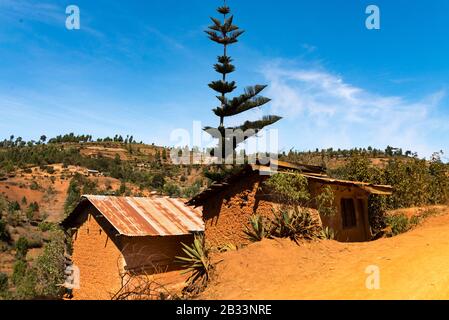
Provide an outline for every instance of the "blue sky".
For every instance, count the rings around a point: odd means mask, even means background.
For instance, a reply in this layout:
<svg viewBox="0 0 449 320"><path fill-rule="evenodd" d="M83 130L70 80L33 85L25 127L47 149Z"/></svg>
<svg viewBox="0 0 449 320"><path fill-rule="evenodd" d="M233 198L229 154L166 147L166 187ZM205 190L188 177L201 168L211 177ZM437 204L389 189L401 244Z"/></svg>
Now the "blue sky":
<svg viewBox="0 0 449 320"><path fill-rule="evenodd" d="M388 145L418 151L423 157L441 149L449 154L449 28L447 21L449 2L445 0L371 0L300 1L296 0L230 0L229 4L235 15L235 23L247 31L230 51L238 70L231 76L242 90L246 85L269 84L264 94L273 99L272 103L246 115L229 121L228 125L237 124L246 117L254 120L265 114L278 114L285 118L273 127L279 129L280 150L326 148L375 147L384 148ZM86 0L60 1L0 0L0 138L13 134L29 139L71 132L92 134L97 137L132 134L138 139L163 145L173 145L170 135L177 127L192 131L193 121L199 121L204 125L217 125L217 119L210 110L218 105L213 93L206 84L219 76L211 68L222 49L208 40L203 31L210 23L209 18L221 2L213 0L90 1ZM365 25L365 9L370 4L376 4L381 10L381 30L366 30ZM65 8L72 3L81 10L81 29L70 31L65 28Z"/></svg>

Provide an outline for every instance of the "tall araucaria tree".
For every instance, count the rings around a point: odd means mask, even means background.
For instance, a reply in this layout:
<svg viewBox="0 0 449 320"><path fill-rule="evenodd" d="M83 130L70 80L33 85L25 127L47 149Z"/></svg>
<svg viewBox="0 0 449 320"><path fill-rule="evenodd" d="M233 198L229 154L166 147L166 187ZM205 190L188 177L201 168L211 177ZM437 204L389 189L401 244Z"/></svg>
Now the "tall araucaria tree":
<svg viewBox="0 0 449 320"><path fill-rule="evenodd" d="M217 99L220 101L220 106L212 110L221 119L218 128L207 127L203 129L213 137L219 139L219 146L218 150L221 150L221 157L223 164L230 155L234 155L238 144L257 134L262 129L279 121L281 117L272 115L263 117L260 121L246 121L243 125L235 127L225 127L224 120L229 117L235 116L244 112L264 105L271 101L270 99L259 95L267 86L265 85L258 85L247 87L242 95L231 99L226 96L237 88L235 81L228 81L227 76L231 73L235 71L235 67L232 63L232 59L228 54L228 47L238 42L238 38L245 32L233 24L234 16L230 14L231 10L226 4L226 0L224 0L224 5L218 8L217 12L224 16L222 21L212 17L213 26L212 24L206 32L211 40L223 46L223 55L218 56L218 63L214 65L215 70L222 75L221 80L210 82L209 87L218 93Z"/></svg>

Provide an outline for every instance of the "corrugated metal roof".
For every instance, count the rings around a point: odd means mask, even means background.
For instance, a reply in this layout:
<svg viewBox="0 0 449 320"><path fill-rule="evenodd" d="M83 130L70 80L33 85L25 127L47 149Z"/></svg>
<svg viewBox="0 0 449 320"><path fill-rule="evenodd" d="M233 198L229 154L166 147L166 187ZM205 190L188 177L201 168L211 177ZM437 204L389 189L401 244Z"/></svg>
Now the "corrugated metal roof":
<svg viewBox="0 0 449 320"><path fill-rule="evenodd" d="M186 206L183 200L164 197L154 197L146 198L128 197L94 196L86 195L82 197L90 202L114 227L121 235L133 237L146 236L176 236L189 234L193 232L204 232L204 224L201 211Z"/></svg>

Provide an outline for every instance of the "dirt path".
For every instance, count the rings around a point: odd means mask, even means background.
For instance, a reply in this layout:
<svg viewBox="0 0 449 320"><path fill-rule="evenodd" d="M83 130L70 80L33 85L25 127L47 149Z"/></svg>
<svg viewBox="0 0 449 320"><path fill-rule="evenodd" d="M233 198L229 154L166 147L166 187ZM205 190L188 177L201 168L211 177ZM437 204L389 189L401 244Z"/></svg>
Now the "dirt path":
<svg viewBox="0 0 449 320"><path fill-rule="evenodd" d="M449 299L449 215L431 218L418 228L395 238L378 240L370 243L346 244L329 241L309 243L298 246L287 240L264 241L250 246L238 252L231 252L215 257L223 260L217 267L217 275L214 281L200 298L205 299ZM365 284L368 276L365 272L369 265L378 266L380 271L380 290L368 290Z"/></svg>

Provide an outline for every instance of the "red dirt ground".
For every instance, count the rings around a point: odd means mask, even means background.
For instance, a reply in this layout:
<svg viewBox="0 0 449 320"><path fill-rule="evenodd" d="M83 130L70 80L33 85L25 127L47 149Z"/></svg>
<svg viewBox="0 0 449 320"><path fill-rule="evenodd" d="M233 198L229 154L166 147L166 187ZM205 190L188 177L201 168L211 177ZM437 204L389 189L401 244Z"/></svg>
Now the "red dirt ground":
<svg viewBox="0 0 449 320"><path fill-rule="evenodd" d="M447 235L449 231L449 208L446 208L445 215L430 218L420 226L410 232L393 238L383 239L368 243L340 243L332 241L305 243L299 246L288 240L266 240L260 243L253 244L241 250L218 255L214 257L215 261L221 261L217 266L215 278L199 299L303 299L307 300L326 299L449 299L449 239ZM379 266L380 270L380 290L368 290L365 284L368 276L365 272L369 265Z"/></svg>

